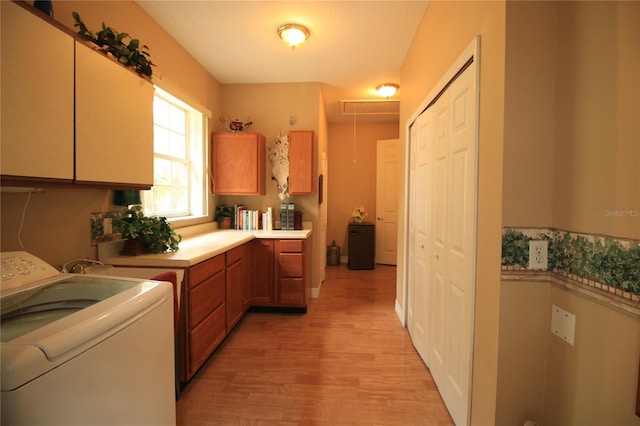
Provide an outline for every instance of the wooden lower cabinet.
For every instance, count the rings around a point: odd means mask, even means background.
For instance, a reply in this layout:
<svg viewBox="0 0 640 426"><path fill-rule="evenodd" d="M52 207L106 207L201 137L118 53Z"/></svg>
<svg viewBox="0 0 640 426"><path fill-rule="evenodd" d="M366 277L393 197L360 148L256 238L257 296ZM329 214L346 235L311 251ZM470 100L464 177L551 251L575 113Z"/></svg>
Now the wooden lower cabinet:
<svg viewBox="0 0 640 426"><path fill-rule="evenodd" d="M184 355L183 370L180 375L181 380L188 380L199 369L209 356L222 341L226 335L226 320L225 255L222 254L193 266L187 270L186 291L184 295L187 301L183 305L185 311L182 316L185 326L183 351Z"/></svg>
<svg viewBox="0 0 640 426"><path fill-rule="evenodd" d="M250 301L249 280L249 273L246 266L250 263L249 255L249 245L245 244L226 252L226 321L227 325L226 330L228 334L240 320L248 310Z"/></svg>
<svg viewBox="0 0 640 426"><path fill-rule="evenodd" d="M251 241L250 245L251 255L250 282L251 294L251 305L261 307L271 307L276 305L276 298L274 282L274 240L268 239L256 239Z"/></svg>
<svg viewBox="0 0 640 426"><path fill-rule="evenodd" d="M191 267L187 270L183 292L183 299L181 317L182 328L181 339L181 370L180 379L185 382L192 377L246 313L250 306L293 309L305 312L307 301L310 296L310 263L309 240L284 240L256 239Z"/></svg>
<svg viewBox="0 0 640 426"><path fill-rule="evenodd" d="M309 280L307 268L307 261L310 257L308 250L308 240L295 240L276 240L274 249L275 257L275 265L274 269L277 286L277 305L283 307L301 308L306 309L308 282Z"/></svg>
<svg viewBox="0 0 640 426"><path fill-rule="evenodd" d="M252 277L250 281L252 291L251 306L262 307L301 308L305 311L309 290L310 257L307 240L282 240L256 239L251 242L252 267L251 271Z"/></svg>

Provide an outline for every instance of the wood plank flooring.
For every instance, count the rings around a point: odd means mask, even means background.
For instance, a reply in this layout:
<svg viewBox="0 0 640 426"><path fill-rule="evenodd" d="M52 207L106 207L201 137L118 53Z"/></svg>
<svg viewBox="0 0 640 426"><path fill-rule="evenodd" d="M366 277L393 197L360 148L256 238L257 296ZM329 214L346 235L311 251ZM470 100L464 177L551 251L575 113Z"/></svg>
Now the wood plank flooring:
<svg viewBox="0 0 640 426"><path fill-rule="evenodd" d="M406 329L401 326L394 310L396 267L377 264L375 270L352 271L341 265L328 267L319 299L313 299L306 314L248 313L182 392L177 403L177 424L181 426L216 425L449 425L453 424L428 370L413 347Z"/></svg>

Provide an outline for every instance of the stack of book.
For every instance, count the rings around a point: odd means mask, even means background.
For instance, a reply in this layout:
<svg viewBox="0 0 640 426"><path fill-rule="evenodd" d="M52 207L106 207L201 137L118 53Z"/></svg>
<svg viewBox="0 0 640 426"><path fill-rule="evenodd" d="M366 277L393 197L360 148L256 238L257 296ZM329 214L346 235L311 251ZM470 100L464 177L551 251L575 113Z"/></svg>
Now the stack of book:
<svg viewBox="0 0 640 426"><path fill-rule="evenodd" d="M281 203L280 217L281 223L281 230L294 230L294 211L295 211L293 203Z"/></svg>
<svg viewBox="0 0 640 426"><path fill-rule="evenodd" d="M247 209L242 205L234 205L234 218L233 229L240 230L257 230L262 229L262 221L263 217L262 215L262 211L258 210L251 210Z"/></svg>

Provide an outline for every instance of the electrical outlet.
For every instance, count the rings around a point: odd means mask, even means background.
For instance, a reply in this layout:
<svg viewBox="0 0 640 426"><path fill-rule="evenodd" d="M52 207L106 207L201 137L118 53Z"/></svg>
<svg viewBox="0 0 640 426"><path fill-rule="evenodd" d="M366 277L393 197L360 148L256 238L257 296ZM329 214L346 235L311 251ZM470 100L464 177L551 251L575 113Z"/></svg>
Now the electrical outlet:
<svg viewBox="0 0 640 426"><path fill-rule="evenodd" d="M529 269L538 269L547 270L548 266L548 240L531 240L529 243Z"/></svg>

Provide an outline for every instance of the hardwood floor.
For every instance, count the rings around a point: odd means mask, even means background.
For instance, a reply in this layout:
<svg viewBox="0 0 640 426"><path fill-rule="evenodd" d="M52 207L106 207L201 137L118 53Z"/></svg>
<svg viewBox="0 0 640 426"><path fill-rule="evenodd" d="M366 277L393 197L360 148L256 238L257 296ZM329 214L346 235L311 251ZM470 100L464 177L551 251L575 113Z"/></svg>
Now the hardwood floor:
<svg viewBox="0 0 640 426"><path fill-rule="evenodd" d="M375 270L352 271L341 265L328 268L319 299L313 299L306 314L248 313L182 392L177 403L177 425L449 425L453 424L428 370L412 346L407 330L401 326L394 310L396 267L377 265Z"/></svg>

